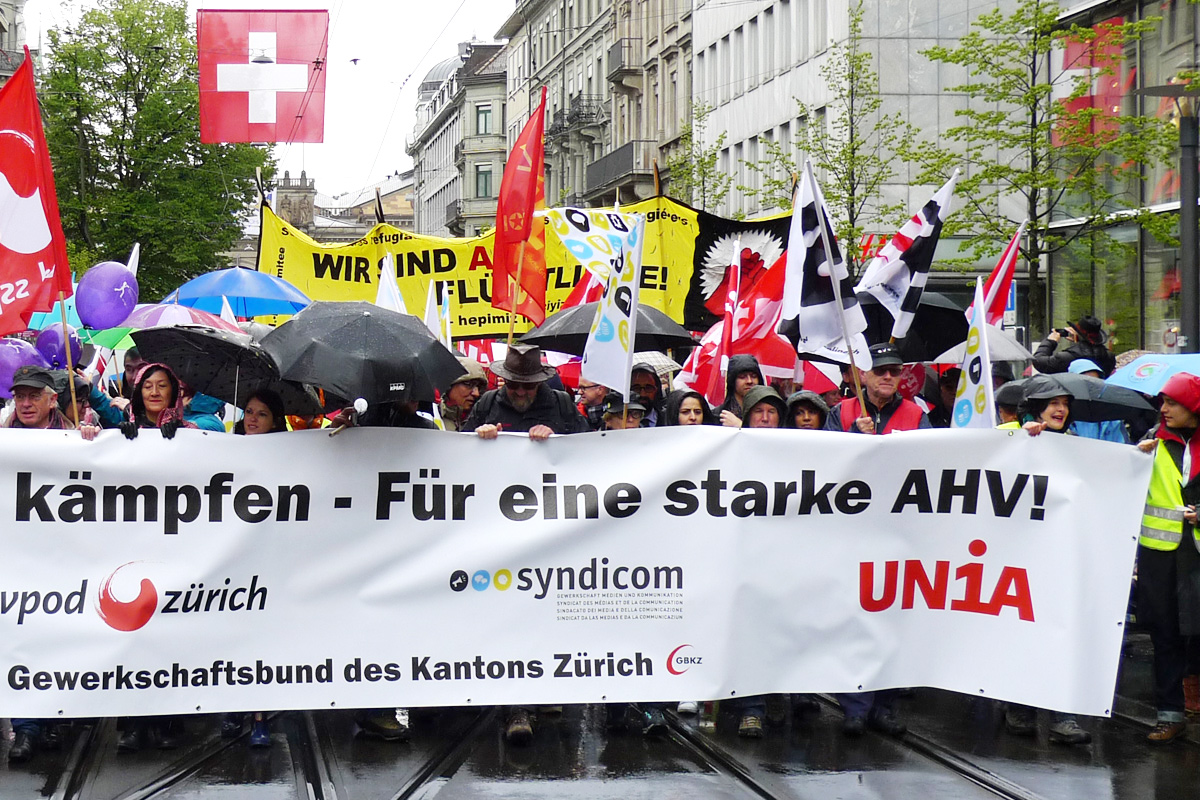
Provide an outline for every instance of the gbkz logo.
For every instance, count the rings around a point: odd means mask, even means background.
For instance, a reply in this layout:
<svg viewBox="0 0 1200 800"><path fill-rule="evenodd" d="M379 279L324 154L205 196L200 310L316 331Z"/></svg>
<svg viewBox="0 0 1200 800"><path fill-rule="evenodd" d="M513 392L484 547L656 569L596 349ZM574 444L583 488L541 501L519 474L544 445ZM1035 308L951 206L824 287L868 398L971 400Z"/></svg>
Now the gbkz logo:
<svg viewBox="0 0 1200 800"><path fill-rule="evenodd" d="M702 664L702 656L695 655L691 644L682 644L670 652L667 659L667 671L673 675L682 675L692 667Z"/></svg>

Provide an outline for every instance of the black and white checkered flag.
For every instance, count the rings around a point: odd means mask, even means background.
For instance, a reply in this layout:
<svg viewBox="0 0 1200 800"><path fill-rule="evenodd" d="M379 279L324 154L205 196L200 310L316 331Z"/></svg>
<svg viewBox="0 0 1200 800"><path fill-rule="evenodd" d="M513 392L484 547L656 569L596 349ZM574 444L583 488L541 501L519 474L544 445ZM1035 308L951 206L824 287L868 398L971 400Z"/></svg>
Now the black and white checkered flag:
<svg viewBox="0 0 1200 800"><path fill-rule="evenodd" d="M959 173L957 169L942 188L938 190L919 212L909 219L868 265L854 291L873 295L890 312L894 320L891 336L897 340L906 336L921 300L944 221L950 215L954 189Z"/></svg>
<svg viewBox="0 0 1200 800"><path fill-rule="evenodd" d="M789 340L799 353L817 353L848 336L854 341L866 327L866 321L853 290L853 285L833 234L825 201L812 173L811 162L806 161L803 175L796 189L786 261L785 280L778 332ZM822 236L822 222L826 232Z"/></svg>

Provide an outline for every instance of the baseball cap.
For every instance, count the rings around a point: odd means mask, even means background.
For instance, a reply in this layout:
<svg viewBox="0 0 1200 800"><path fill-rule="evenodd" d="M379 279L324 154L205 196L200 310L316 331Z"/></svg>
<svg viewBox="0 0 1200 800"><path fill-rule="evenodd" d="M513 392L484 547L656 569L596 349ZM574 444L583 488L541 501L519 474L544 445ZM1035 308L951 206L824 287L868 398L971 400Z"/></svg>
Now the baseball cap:
<svg viewBox="0 0 1200 800"><path fill-rule="evenodd" d="M10 390L20 386L36 388L46 388L55 389L55 383L51 371L45 368L31 365L19 367L14 374Z"/></svg>

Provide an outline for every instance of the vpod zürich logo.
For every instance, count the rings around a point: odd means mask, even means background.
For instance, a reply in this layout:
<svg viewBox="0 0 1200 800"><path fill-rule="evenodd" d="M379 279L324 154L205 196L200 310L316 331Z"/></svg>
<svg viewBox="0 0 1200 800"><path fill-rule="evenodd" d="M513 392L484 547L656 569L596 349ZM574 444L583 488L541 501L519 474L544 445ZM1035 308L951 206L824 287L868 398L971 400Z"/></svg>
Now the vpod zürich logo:
<svg viewBox="0 0 1200 800"><path fill-rule="evenodd" d="M98 614L105 623L116 630L126 632L138 630L147 624L157 609L158 603L158 591L149 578L141 578L138 594L132 600L122 601L113 594L112 584L118 573L138 562L130 562L117 568L104 579L99 590L96 608Z"/></svg>
<svg viewBox="0 0 1200 800"><path fill-rule="evenodd" d="M265 610L268 594L267 586L260 585L259 575L253 575L247 584L228 577L213 585L206 586L203 581L193 582L185 588L160 590L150 578L142 576L138 582L134 583L136 571L126 569L142 562L130 562L117 568L101 583L95 609L103 622L118 631L131 632L143 628L155 615L255 611ZM124 571L122 578L118 580L118 575Z"/></svg>

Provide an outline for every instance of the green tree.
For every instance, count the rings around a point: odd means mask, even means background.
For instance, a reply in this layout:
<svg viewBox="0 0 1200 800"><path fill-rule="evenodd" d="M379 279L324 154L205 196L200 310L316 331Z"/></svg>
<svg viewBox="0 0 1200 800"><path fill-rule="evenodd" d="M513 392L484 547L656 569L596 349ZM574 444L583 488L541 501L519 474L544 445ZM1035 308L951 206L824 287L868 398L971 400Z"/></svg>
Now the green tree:
<svg viewBox="0 0 1200 800"><path fill-rule="evenodd" d="M49 61L40 89L64 228L73 253L124 261L136 241L142 248L139 277L143 298L156 300L187 279L225 265L218 254L231 248L240 235L239 213L255 200L254 169L272 167L269 151L250 145L204 145L199 142L197 47L185 0L103 0L73 28L49 30ZM81 273L90 263L74 263L75 272Z"/></svg>
<svg viewBox="0 0 1200 800"><path fill-rule="evenodd" d="M1165 121L1137 115L1132 103L1115 112L1108 104L1090 102L1099 81L1120 82L1126 47L1154 28L1157 18L1121 24L1063 25L1059 20L1062 9L1054 0L1023 0L1009 15L996 11L980 15L956 47L934 47L922 52L930 59L964 68L969 81L946 90L966 95L966 106L955 112L961 123L940 132L939 143L922 142L910 152L924 163L920 182L943 180L957 166L963 167L956 193L961 204L947 223L946 232L966 233L965 249L981 259L996 254L1010 239L1024 217L1030 219L1021 253L1029 268L1030 325L1040 334L1047 329L1045 288L1041 268L1041 257L1081 244L1102 269L1110 259L1124 258L1123 246L1105 231L1116 220L1135 221L1159 239L1170 241L1172 219L1143 209L1141 186L1147 167L1169 157L1176 137ZM1053 226L1065 220L1075 221L1068 227Z"/></svg>
<svg viewBox="0 0 1200 800"><path fill-rule="evenodd" d="M800 125L794 142L767 141L764 146L765 158L747 163L747 167L759 175L759 187L738 187L748 195L757 197L765 207L791 208L795 177L802 173L803 157L811 158L824 194L852 276L857 276L860 269L857 244L870 220L891 230L898 226L908 210L899 204L885 204L882 199L883 187L895 178L903 144L918 132L898 114L883 114L878 76L871 53L863 48L862 29L863 5L861 1L849 8L849 35L845 41L832 43L827 58L818 70L833 99L825 108L816 109L796 100Z"/></svg>
<svg viewBox="0 0 1200 800"><path fill-rule="evenodd" d="M698 101L691 104L690 119L682 128L678 148L666 163L669 176L669 190L672 196L702 210L711 212L722 203L729 191L732 181L731 175L718 169L718 159L727 137L726 131L720 132L712 145L705 147L704 143L707 121L713 110L711 105Z"/></svg>

